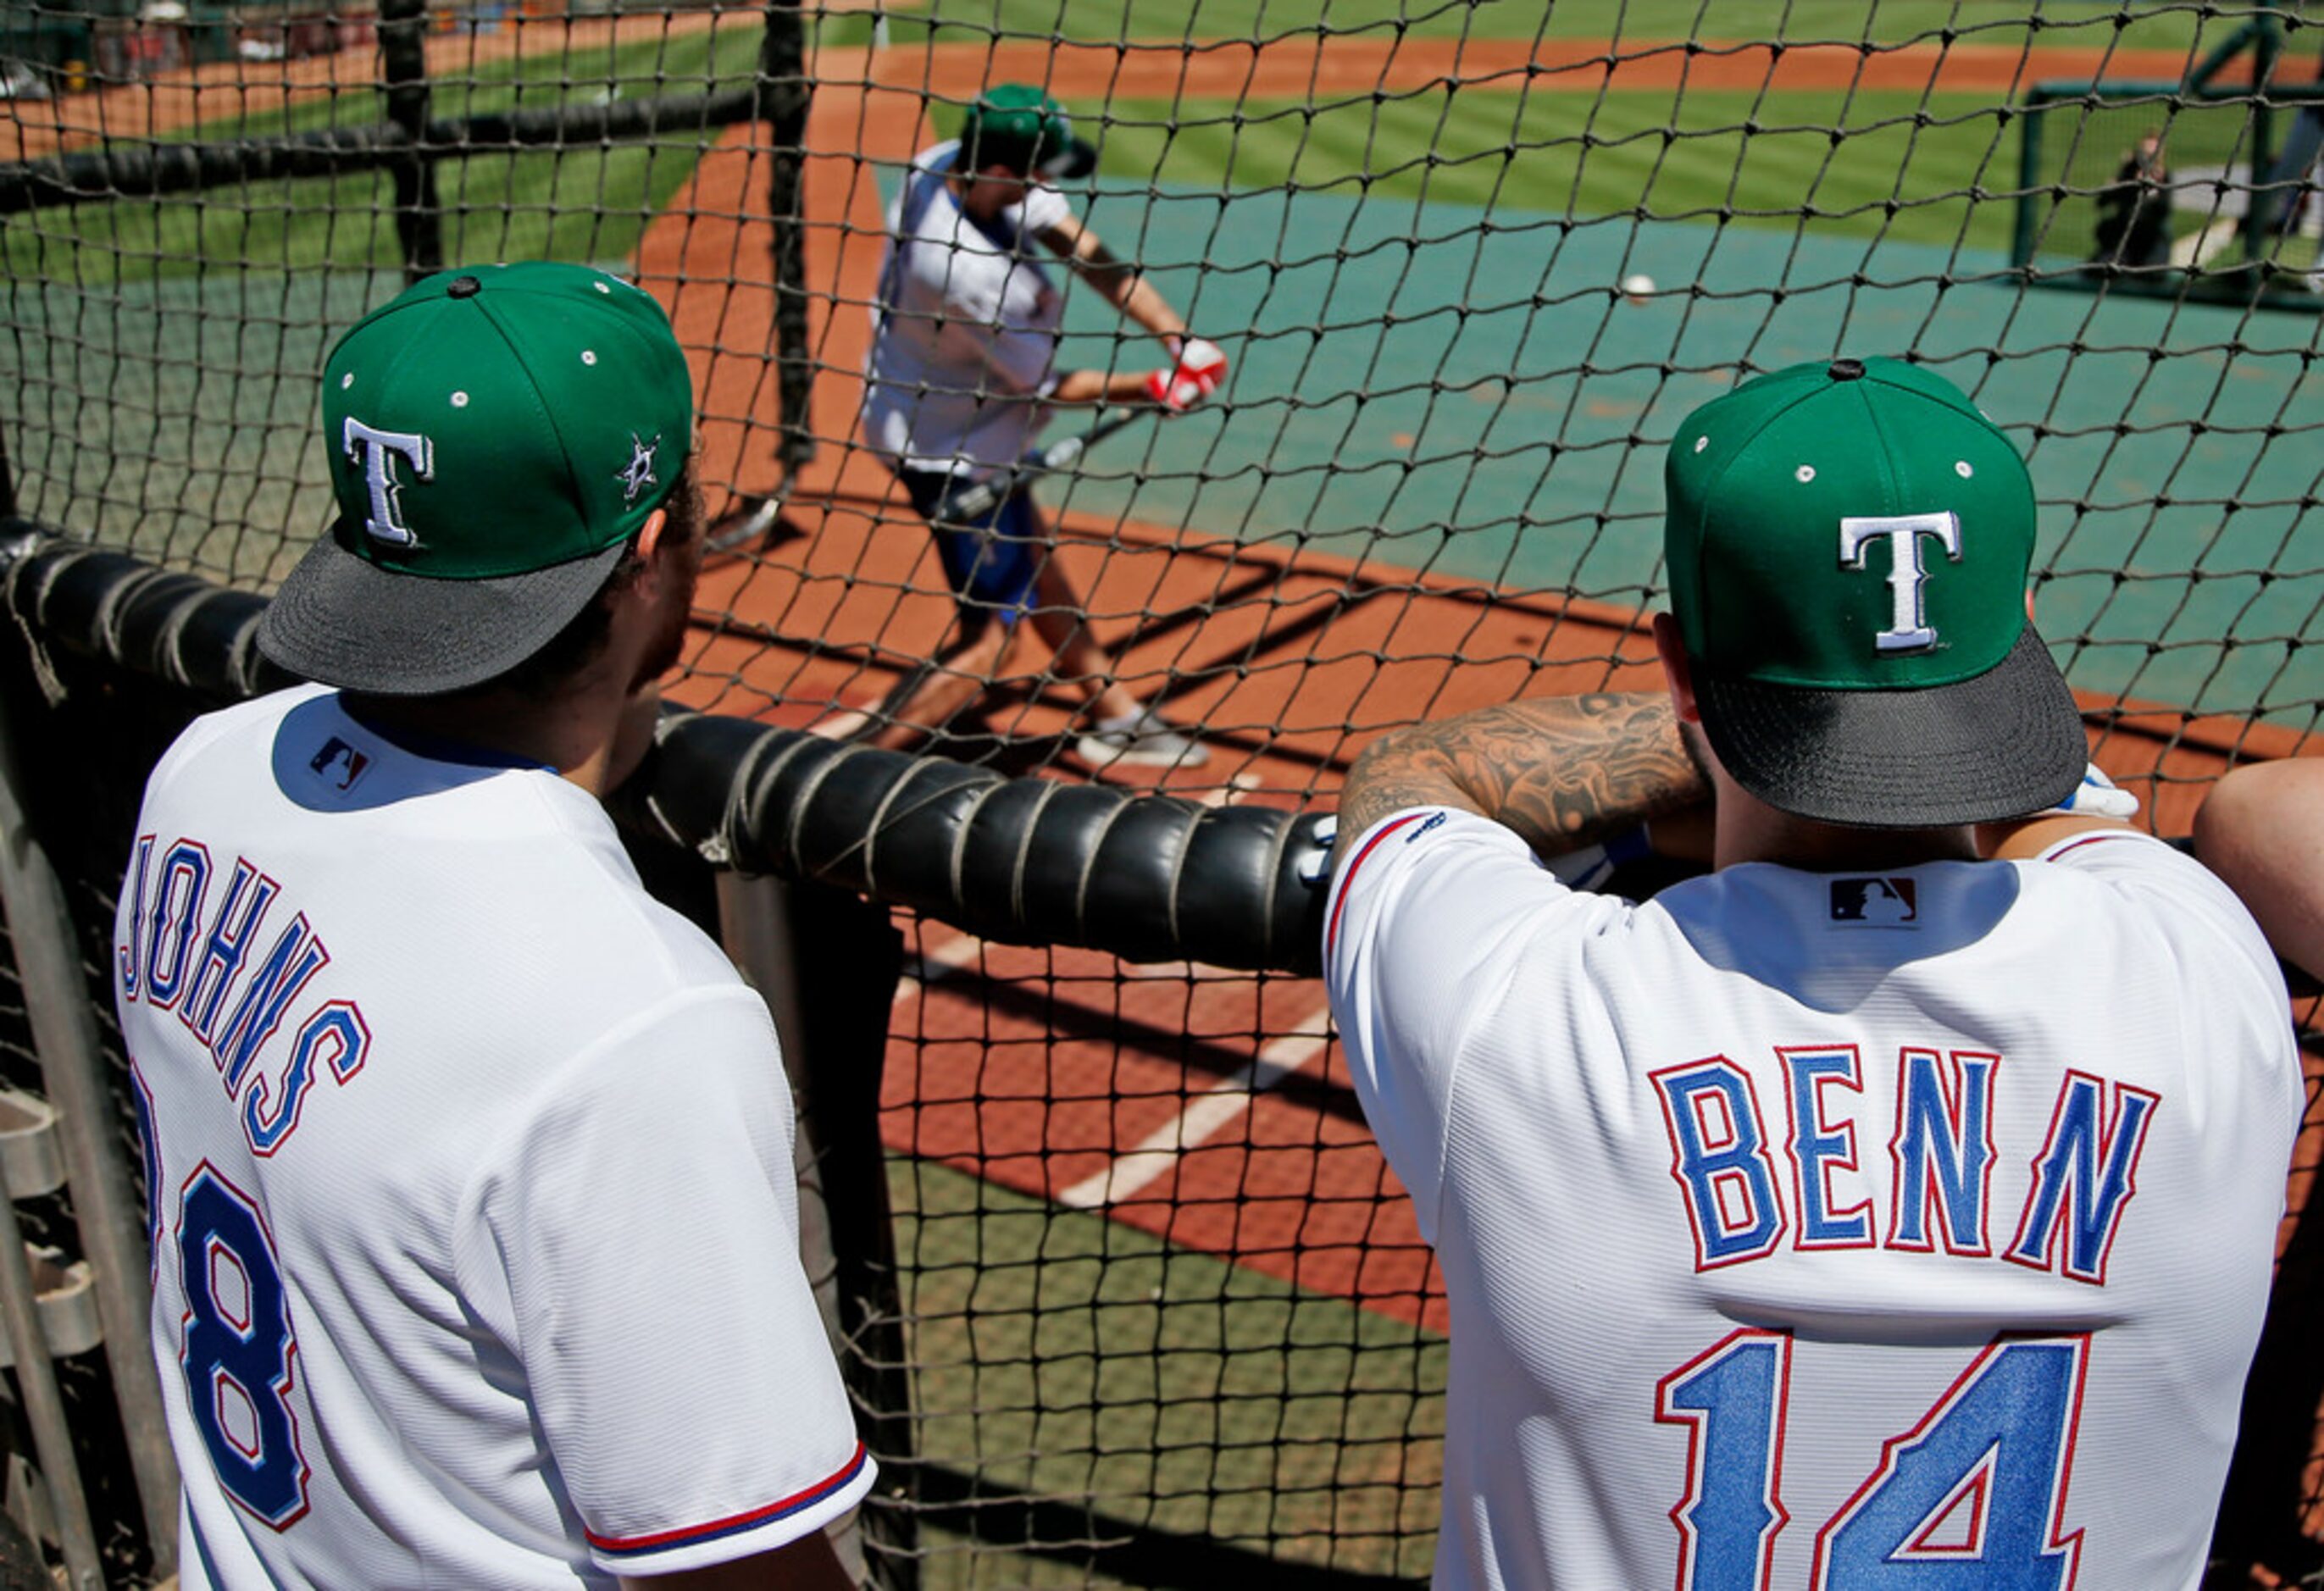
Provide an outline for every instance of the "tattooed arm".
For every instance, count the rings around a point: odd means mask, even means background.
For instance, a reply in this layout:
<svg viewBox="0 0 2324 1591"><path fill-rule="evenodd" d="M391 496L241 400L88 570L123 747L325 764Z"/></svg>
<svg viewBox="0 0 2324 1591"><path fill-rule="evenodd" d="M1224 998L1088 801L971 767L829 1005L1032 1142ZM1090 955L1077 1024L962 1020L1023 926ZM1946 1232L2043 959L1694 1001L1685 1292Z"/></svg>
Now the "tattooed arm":
<svg viewBox="0 0 2324 1591"><path fill-rule="evenodd" d="M1385 735L1358 759L1341 794L1339 833L1348 843L1383 816L1416 806L1439 805L1480 814L1517 832L1538 855L1552 856L1592 844L1650 819L1699 805L1710 798L1710 786L1682 740L1672 704L1666 694L1598 694L1522 700Z"/></svg>

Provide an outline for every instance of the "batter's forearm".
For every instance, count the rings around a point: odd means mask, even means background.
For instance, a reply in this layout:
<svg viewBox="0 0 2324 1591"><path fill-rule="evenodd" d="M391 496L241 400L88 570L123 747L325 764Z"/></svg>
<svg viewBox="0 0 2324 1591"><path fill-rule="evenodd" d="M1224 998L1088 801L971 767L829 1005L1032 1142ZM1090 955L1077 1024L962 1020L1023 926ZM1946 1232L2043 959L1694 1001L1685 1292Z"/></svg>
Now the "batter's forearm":
<svg viewBox="0 0 2324 1591"><path fill-rule="evenodd" d="M1184 338L1187 329L1185 320L1138 268L1112 254L1093 232L1075 220L1065 221L1042 234L1044 242L1066 262L1125 317L1166 343L1176 356L1177 341Z"/></svg>
<svg viewBox="0 0 2324 1591"><path fill-rule="evenodd" d="M1113 301L1121 315L1163 341L1175 355L1178 342L1185 336L1186 322L1146 277L1124 267L1118 288L1111 290L1101 283L1100 290Z"/></svg>
<svg viewBox="0 0 2324 1591"><path fill-rule="evenodd" d="M1538 854L1554 855L1600 841L1643 823L1707 801L1711 787L1683 742L1670 700L1663 694L1596 694L1517 702L1395 732L1376 742L1359 758L1343 787L1340 808L1340 832L1351 839L1391 813L1424 805L1443 805L1480 814L1515 830Z"/></svg>
<svg viewBox="0 0 2324 1591"><path fill-rule="evenodd" d="M1096 370L1074 370L1063 372L1046 400L1053 406L1144 403L1151 400L1146 374L1139 372L1111 372Z"/></svg>

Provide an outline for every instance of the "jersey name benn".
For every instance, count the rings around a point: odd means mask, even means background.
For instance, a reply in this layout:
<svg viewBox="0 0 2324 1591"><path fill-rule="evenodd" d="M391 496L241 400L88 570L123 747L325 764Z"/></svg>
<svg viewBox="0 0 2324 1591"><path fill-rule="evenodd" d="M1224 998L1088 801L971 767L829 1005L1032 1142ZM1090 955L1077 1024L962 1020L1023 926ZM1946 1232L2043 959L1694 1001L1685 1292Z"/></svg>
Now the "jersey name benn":
<svg viewBox="0 0 2324 1591"><path fill-rule="evenodd" d="M1884 1169L1865 1166L1858 1144L1865 1093L1862 1059L1853 1044L1775 1048L1782 1098L1770 1115L1746 1068L1718 1055L1651 1073L1672 1146L1671 1172L1694 1237L1698 1271L1765 1258L1783 1249L1875 1248L1996 1257L1991 1191L2001 1152L1993 1133L1996 1053L1904 1047L1895 1055L1895 1105ZM1997 1257L2093 1285L2105 1285L2107 1257L2135 1189L2137 1164L2161 1098L2147 1090L2071 1069L2060 1079L2046 1139L2031 1158L2031 1181ZM1876 1213L1868 1180L1885 1171L1890 1195L1885 1218Z"/></svg>
<svg viewBox="0 0 2324 1591"><path fill-rule="evenodd" d="M242 1130L254 1154L269 1156L296 1130L303 1106L319 1071L343 1086L361 1070L371 1038L360 1010L353 1000L331 1000L300 1010L285 1043L276 1043L302 992L332 958L303 912L284 922L271 922L281 887L243 857L222 872L203 843L180 837L163 846L149 832L136 841L128 880L127 943L115 945L115 978L124 999L172 1011L210 1054L227 1096L237 1100Z"/></svg>

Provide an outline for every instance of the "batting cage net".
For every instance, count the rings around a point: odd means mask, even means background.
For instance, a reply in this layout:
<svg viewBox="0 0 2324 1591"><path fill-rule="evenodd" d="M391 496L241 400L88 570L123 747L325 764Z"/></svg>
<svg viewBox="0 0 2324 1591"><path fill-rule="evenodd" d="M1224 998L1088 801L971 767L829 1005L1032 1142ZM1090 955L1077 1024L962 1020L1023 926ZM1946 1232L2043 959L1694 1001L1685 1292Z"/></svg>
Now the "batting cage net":
<svg viewBox="0 0 2324 1591"><path fill-rule="evenodd" d="M17 536L8 593L23 641L9 701L26 818L57 860L133 1197L137 1164L104 980L112 899L144 768L186 714L270 683L249 648L251 612L332 514L318 380L333 338L419 273L476 261L589 262L634 279L665 304L693 363L713 540L659 771L629 812L657 885L783 982L828 1219L829 1311L884 1478L860 1533L881 1585L1358 1584L1424 1577L1434 1546L1446 1312L1428 1253L1356 1109L1314 973L1320 826L1351 758L1383 730L1510 696L1654 685L1663 454L1682 415L1749 373L1847 353L1907 356L1963 386L2026 453L2040 497L2039 618L2086 711L2097 759L2172 837L2233 763L2313 754L2324 687L2319 12L2288 5L2046 0L1637 0L1437 5L1395 0L914 0L890 5L650 7L557 0L0 0L0 510ZM1144 409L1037 483L1056 537L1023 625L954 592L931 531L861 421L891 210L995 83L1054 96L1097 164L1059 184L1087 271L996 234L1063 317L1057 369L1117 383L1173 362L1177 326L1223 352L1224 380L1182 414ZM2324 1134L2313 1067L2277 1298L2219 1541L2223 1586L2320 1570L2317 1223L2300 1218ZM167 1568L134 1391L90 1348L61 1358L97 1551L124 1585ZM0 999L0 1079L33 1089L54 1066L27 975ZM103 1158L21 1219L75 1259ZM7 1511L62 1550L71 1510L22 1476ZM1046 440L1100 424L1098 408L1058 406Z"/></svg>

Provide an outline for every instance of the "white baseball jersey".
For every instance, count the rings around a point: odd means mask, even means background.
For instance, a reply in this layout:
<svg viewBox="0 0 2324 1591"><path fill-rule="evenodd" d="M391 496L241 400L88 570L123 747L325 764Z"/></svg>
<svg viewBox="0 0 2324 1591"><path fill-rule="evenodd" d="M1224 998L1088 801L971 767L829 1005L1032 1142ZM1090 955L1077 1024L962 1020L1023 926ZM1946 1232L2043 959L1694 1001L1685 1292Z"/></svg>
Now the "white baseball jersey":
<svg viewBox="0 0 2324 1591"><path fill-rule="evenodd" d="M1338 868L1327 920L1329 994L1365 1110L1442 1263L1452 1325L1439 1586L1839 1591L2157 1591L2198 1586L2264 1302L2301 1087L2278 967L2239 902L2200 865L2127 831L2062 842L2040 861L1928 864L1872 878L1741 865L1680 884L1642 905L1567 890L1508 829L1473 815L1428 808L1396 814L1354 841Z"/></svg>
<svg viewBox="0 0 2324 1591"><path fill-rule="evenodd" d="M399 742L348 716L336 693L300 687L198 720L152 773L115 927L116 1002L141 1099L155 1260L153 1334L184 1494L181 1568L186 1586L576 1587L712 1564L783 1545L852 1507L872 1479L798 1255L790 1102L766 1009L704 934L646 895L600 805L552 770Z"/></svg>
<svg viewBox="0 0 2324 1591"><path fill-rule="evenodd" d="M872 451L895 466L977 474L1014 464L1032 445L1048 413L1039 400L1051 389L1064 300L1037 235L1073 216L1069 204L1053 187L1028 183L1019 203L1004 209L988 230L964 214L948 181L958 150L956 141L934 146L915 158L887 215L889 242L881 273L862 410L862 434Z"/></svg>

